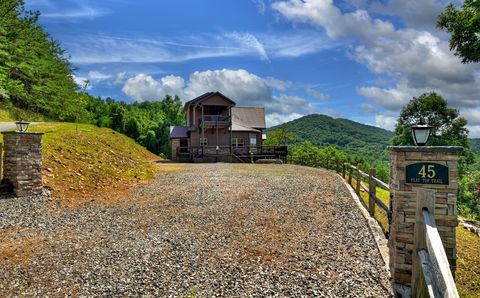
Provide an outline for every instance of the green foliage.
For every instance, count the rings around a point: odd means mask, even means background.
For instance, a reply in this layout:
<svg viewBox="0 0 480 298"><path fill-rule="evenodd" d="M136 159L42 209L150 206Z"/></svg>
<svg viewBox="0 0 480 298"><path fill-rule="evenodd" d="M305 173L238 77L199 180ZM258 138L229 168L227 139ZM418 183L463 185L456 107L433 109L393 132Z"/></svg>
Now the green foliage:
<svg viewBox="0 0 480 298"><path fill-rule="evenodd" d="M269 146L283 146L288 145L292 143L296 140L296 136L288 131L288 126L285 124L283 124L272 130L268 131L267 135L267 139L263 142L264 145Z"/></svg>
<svg viewBox="0 0 480 298"><path fill-rule="evenodd" d="M480 62L480 0L466 0L458 11L454 4L449 4L444 12L438 16L437 28L446 29L451 34L450 42L450 49L455 51L455 55L462 57L462 63Z"/></svg>
<svg viewBox="0 0 480 298"><path fill-rule="evenodd" d="M417 98L413 98L402 110L395 129L395 136L392 140L392 145L415 145L411 136L411 127L415 124L422 122L433 126L431 135L428 141L428 145L433 146L460 146L464 147L460 162L460 175L464 174L468 165L473 162L473 154L469 148L468 131L465 127L467 123L466 119L459 116L459 111L448 107L447 101L434 92L423 94Z"/></svg>
<svg viewBox="0 0 480 298"><path fill-rule="evenodd" d="M65 52L56 41L52 40L38 23L39 12L25 11L23 0L3 0L0 5L0 101L5 105L12 104L17 107L27 111L44 115L49 118L64 121L78 121L84 119L85 115L84 107L86 98L77 93L77 86L72 77L72 67L65 56Z"/></svg>
<svg viewBox="0 0 480 298"><path fill-rule="evenodd" d="M267 144L270 139L276 139L276 134L282 134L277 131L280 129L287 131L293 137L290 141L293 145L308 141L319 147L331 146L347 154L348 160L356 163L369 164L373 165L380 161L384 162L388 162L388 156L386 149L393 134L386 130L379 128L354 122L346 119L336 119L323 115L313 114L292 121L277 127L273 127L267 130ZM277 145L277 141L272 144Z"/></svg>
<svg viewBox="0 0 480 298"><path fill-rule="evenodd" d="M480 221L480 170L475 170L470 172L461 179L460 184L461 185L458 206L459 204L459 210L462 215L468 218L473 220Z"/></svg>
<svg viewBox="0 0 480 298"><path fill-rule="evenodd" d="M472 218L480 218L480 210L478 196L475 191L480 185L480 176L477 172L480 168L474 169L475 163L474 155L470 148L470 141L468 138L468 131L465 127L467 122L464 118L460 117L458 110L448 107L447 101L437 94L433 92L423 94L417 98L413 98L402 110L396 126L396 134L392 141L393 145L414 145L411 135L411 129L412 125L422 122L433 126L432 133L428 141L428 145L435 146L462 146L464 149L459 161L460 186L458 203L460 214Z"/></svg>

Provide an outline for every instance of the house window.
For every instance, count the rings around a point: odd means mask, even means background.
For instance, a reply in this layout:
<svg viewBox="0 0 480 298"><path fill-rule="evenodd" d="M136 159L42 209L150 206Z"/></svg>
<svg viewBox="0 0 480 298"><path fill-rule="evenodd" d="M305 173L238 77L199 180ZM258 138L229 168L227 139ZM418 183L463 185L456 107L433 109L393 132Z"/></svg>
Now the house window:
<svg viewBox="0 0 480 298"><path fill-rule="evenodd" d="M257 138L255 134L250 134L250 145L252 146L256 146L257 144Z"/></svg>
<svg viewBox="0 0 480 298"><path fill-rule="evenodd" d="M237 147L243 147L244 145L244 139L242 138L233 138L232 141L232 146Z"/></svg>
<svg viewBox="0 0 480 298"><path fill-rule="evenodd" d="M208 144L207 138L200 138L200 146L207 146Z"/></svg>

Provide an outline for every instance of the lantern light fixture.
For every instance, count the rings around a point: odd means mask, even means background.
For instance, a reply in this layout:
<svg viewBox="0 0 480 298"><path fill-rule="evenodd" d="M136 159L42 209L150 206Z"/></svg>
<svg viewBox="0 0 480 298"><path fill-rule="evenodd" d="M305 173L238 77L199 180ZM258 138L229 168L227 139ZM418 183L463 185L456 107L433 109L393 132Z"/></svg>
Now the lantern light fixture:
<svg viewBox="0 0 480 298"><path fill-rule="evenodd" d="M17 126L17 130L18 132L25 133L27 130L30 123L31 122L24 121L26 120L20 120L22 121L15 122L16 126Z"/></svg>
<svg viewBox="0 0 480 298"><path fill-rule="evenodd" d="M431 133L432 126L424 124L421 121L420 124L419 124L412 126L412 135L414 142L416 146L425 146L428 140Z"/></svg>

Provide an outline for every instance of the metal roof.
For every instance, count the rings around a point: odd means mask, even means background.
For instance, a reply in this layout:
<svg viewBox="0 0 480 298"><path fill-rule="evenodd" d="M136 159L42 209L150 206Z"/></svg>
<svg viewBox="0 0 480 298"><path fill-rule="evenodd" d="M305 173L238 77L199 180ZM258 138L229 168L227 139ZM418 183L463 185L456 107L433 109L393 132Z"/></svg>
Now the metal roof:
<svg viewBox="0 0 480 298"><path fill-rule="evenodd" d="M265 111L263 107L231 107L232 120L233 124L235 124L239 126L248 127L256 129L262 129L266 128L265 117Z"/></svg>

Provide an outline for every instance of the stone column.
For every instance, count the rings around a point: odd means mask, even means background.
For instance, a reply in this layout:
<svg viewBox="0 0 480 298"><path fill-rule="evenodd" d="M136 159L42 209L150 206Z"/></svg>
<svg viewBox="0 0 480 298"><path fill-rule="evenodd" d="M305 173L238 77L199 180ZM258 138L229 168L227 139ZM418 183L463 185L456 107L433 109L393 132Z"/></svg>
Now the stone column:
<svg viewBox="0 0 480 298"><path fill-rule="evenodd" d="M392 220L390 224L389 250L390 254L390 269L395 289L410 290L412 279L412 261L415 225L416 201L416 193L419 188L433 189L435 193L435 208L434 213L436 222L453 275L456 268L456 244L457 208L456 204L459 180L458 165L459 154L463 151L463 147L405 147L390 147L390 162L391 178L390 183ZM439 179L432 178L434 174L434 167L443 168L443 173L448 173L448 185L445 178ZM410 166L408 182L406 166L419 163L427 163L424 169L420 166ZM439 164L440 166L432 166L430 174L428 164ZM424 178L411 178L412 173Z"/></svg>
<svg viewBox="0 0 480 298"><path fill-rule="evenodd" d="M24 196L40 194L42 191L42 139L43 133L29 132L22 133L18 132L2 132L4 140L4 176L2 182L11 185L16 196Z"/></svg>
<svg viewBox="0 0 480 298"><path fill-rule="evenodd" d="M171 148L172 152L171 153L172 157L172 161L178 161L177 151L180 146L180 140L178 139L171 139Z"/></svg>

